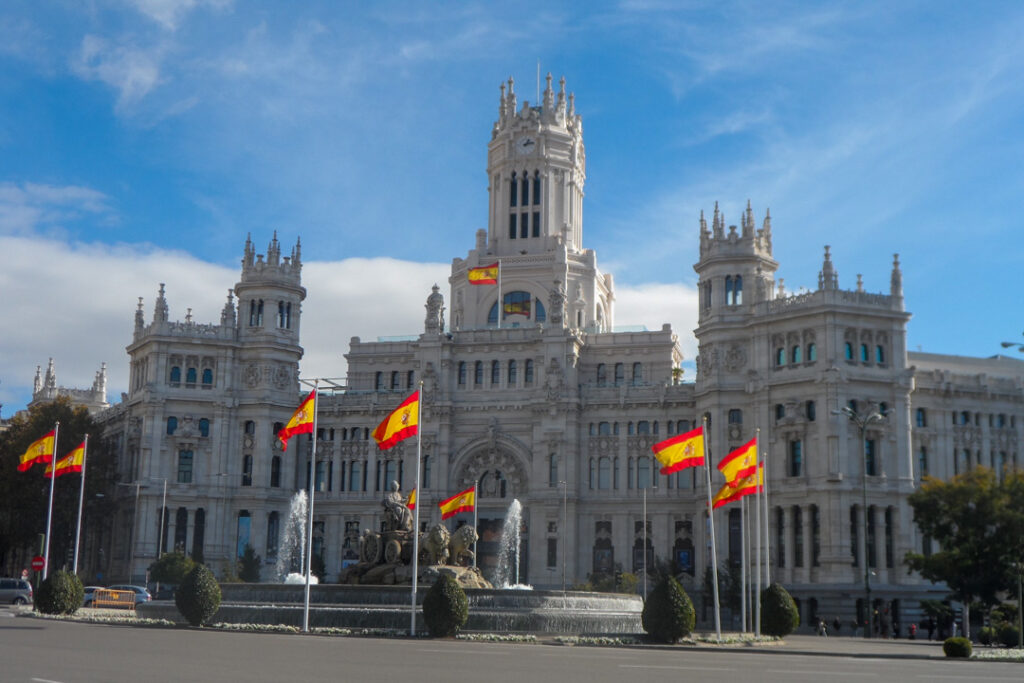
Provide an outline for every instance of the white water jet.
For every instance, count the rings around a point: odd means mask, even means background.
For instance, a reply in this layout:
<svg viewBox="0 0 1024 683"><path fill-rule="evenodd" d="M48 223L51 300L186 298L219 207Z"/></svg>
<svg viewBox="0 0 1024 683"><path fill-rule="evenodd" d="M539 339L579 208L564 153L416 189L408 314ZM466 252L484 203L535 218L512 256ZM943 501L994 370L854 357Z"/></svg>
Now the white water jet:
<svg viewBox="0 0 1024 683"><path fill-rule="evenodd" d="M305 585L305 578L301 573L295 572L291 572L285 577L283 583L291 585ZM310 585L317 585L319 581L316 575L310 574Z"/></svg>
<svg viewBox="0 0 1024 683"><path fill-rule="evenodd" d="M304 583L302 572L305 556L306 537L307 495L305 491L297 491L292 498L281 544L280 544L276 566L276 581L281 582L291 582L286 580L293 574L299 577L299 582Z"/></svg>
<svg viewBox="0 0 1024 683"><path fill-rule="evenodd" d="M518 499L513 499L507 511L505 516L499 548L498 562L495 574L495 586L500 589L532 590L532 586L521 584L519 578L522 513L522 507Z"/></svg>

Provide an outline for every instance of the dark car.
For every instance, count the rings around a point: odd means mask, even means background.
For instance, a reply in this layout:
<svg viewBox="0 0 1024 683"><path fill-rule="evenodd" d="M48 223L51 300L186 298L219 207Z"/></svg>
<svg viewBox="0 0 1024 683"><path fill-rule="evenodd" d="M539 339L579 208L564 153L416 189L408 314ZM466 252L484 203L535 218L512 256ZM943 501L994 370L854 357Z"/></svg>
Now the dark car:
<svg viewBox="0 0 1024 683"><path fill-rule="evenodd" d="M29 604L33 602L33 591L30 583L26 580L18 578L0 578L0 603L7 604Z"/></svg>

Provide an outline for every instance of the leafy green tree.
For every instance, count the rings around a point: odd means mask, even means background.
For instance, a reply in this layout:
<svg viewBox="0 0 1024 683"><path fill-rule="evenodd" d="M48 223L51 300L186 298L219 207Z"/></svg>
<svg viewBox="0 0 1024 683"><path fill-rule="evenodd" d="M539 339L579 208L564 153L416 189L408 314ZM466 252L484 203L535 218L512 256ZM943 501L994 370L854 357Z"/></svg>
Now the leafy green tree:
<svg viewBox="0 0 1024 683"><path fill-rule="evenodd" d="M59 422L57 457L62 457L83 441L86 434L90 434L87 458L86 499L99 524L110 524L111 515L103 513L114 503L110 494L113 471L110 450L100 436L100 432L84 407L73 408L69 399L61 397L51 403L35 406L25 415L17 415L11 420L9 429L0 434L0 557L6 557L11 550L26 549L34 554L37 550L37 538L45 531L50 482L44 475L45 465L37 464L25 472L16 472L20 457L30 444L51 430ZM59 569L62 560L73 553L80 480L80 474L69 474L56 479L50 545L51 570ZM104 499L96 498L98 493L104 494ZM94 524L90 530L98 531Z"/></svg>
<svg viewBox="0 0 1024 683"><path fill-rule="evenodd" d="M468 600L464 590L452 576L443 573L431 587L424 598L422 607L423 617L431 636L437 638L452 637L456 635L468 619Z"/></svg>
<svg viewBox="0 0 1024 683"><path fill-rule="evenodd" d="M149 566L151 580L162 584L179 585L192 570L196 564L191 558L180 552L165 553L156 561Z"/></svg>
<svg viewBox="0 0 1024 683"><path fill-rule="evenodd" d="M205 565L196 565L192 571L186 576L175 592L175 602L179 611L192 626L202 626L209 623L219 608L222 596L220 587L212 573Z"/></svg>
<svg viewBox="0 0 1024 683"><path fill-rule="evenodd" d="M998 603L997 593L1011 587L1015 564L1021 559L1024 527L1024 475L1010 472L1001 484L993 471L983 467L977 467L948 481L927 478L922 486L909 497L915 521L922 534L937 541L941 549L933 554L908 553L904 560L909 569L934 582L944 582L950 589L952 597L964 604L965 635L969 635L969 604L976 600L989 607Z"/></svg>
<svg viewBox="0 0 1024 683"><path fill-rule="evenodd" d="M239 570L238 575L242 582L255 583L260 581L262 559L249 544L246 544L243 554L239 561Z"/></svg>
<svg viewBox="0 0 1024 683"><path fill-rule="evenodd" d="M668 643L674 643L689 635L694 628L696 614L692 603L679 582L673 576L665 576L653 589L644 604L642 615L642 625L652 638Z"/></svg>

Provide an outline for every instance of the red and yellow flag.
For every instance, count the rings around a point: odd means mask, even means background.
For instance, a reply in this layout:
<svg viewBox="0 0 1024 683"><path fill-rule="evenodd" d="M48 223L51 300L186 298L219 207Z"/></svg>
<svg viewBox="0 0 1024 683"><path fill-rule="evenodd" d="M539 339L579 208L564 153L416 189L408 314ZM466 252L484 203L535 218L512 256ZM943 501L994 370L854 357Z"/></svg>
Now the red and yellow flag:
<svg viewBox="0 0 1024 683"><path fill-rule="evenodd" d="M381 450L386 450L403 440L418 433L419 405L419 390L411 395L381 422L373 432L373 437Z"/></svg>
<svg viewBox="0 0 1024 683"><path fill-rule="evenodd" d="M81 442L76 448L53 464L48 464L44 473L44 477L49 478L54 475L58 477L70 473L78 473L82 472L84 466L85 450L85 442Z"/></svg>
<svg viewBox="0 0 1024 683"><path fill-rule="evenodd" d="M530 316L531 304L531 300L527 299L525 300L504 302L503 309L505 315L519 315Z"/></svg>
<svg viewBox="0 0 1024 683"><path fill-rule="evenodd" d="M55 430L52 430L31 444L20 458L19 464L17 468L18 472L24 472L31 468L35 463L48 463L52 462L55 448Z"/></svg>
<svg viewBox="0 0 1024 683"><path fill-rule="evenodd" d="M736 501L747 495L763 492L763 464L758 468L756 476L753 472L748 476L742 479L733 486L726 483L712 499L712 508L714 509Z"/></svg>
<svg viewBox="0 0 1024 683"><path fill-rule="evenodd" d="M414 488L410 493L406 502L406 507L410 510L415 510L417 497L417 489Z"/></svg>
<svg viewBox="0 0 1024 683"><path fill-rule="evenodd" d="M444 520L461 512L473 511L475 507L476 490L474 486L443 501L438 504L442 514L440 519Z"/></svg>
<svg viewBox="0 0 1024 683"><path fill-rule="evenodd" d="M720 461L717 467L724 475L728 486L735 487L744 479L753 474L757 467L757 442L755 438L730 453Z"/></svg>
<svg viewBox="0 0 1024 683"><path fill-rule="evenodd" d="M687 468L704 464L704 454L703 433L702 426L688 432L670 438L653 445L652 450L661 466L660 473L667 475Z"/></svg>
<svg viewBox="0 0 1024 683"><path fill-rule="evenodd" d="M500 263L496 262L490 265L471 268L468 272L468 282L472 285L484 285L497 284L498 272Z"/></svg>
<svg viewBox="0 0 1024 683"><path fill-rule="evenodd" d="M296 434L313 433L316 404L316 389L314 389L300 405L283 429L280 430L277 435L282 445L282 450L286 450L289 439Z"/></svg>

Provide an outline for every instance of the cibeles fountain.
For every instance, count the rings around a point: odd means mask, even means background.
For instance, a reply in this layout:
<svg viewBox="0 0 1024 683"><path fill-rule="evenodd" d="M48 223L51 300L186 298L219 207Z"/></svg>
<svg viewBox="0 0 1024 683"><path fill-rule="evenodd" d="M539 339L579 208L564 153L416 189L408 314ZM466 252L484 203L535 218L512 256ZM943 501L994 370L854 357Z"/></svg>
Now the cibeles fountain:
<svg viewBox="0 0 1024 683"><path fill-rule="evenodd" d="M638 595L567 591L535 590L518 582L523 507L514 499L506 512L499 545L498 564L494 574L495 588L474 565L474 545L479 536L475 527L465 524L452 531L441 522L420 535L417 589L417 632L424 632L420 606L428 589L443 573L452 576L464 587L469 604L469 616L464 632L580 634L641 634L642 599ZM382 532L364 530L360 540L360 562L341 571L338 583L310 586L310 627L381 628L405 631L410 624L413 535L413 521L396 482L382 500L385 522ZM213 622L302 625L304 585L300 558L304 556L305 522L305 494L296 494L277 565L278 583L222 583L222 602ZM140 605L141 615L181 620L173 602L153 602Z"/></svg>

